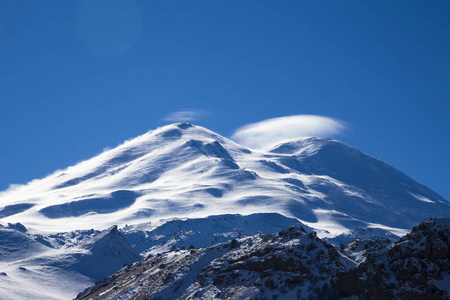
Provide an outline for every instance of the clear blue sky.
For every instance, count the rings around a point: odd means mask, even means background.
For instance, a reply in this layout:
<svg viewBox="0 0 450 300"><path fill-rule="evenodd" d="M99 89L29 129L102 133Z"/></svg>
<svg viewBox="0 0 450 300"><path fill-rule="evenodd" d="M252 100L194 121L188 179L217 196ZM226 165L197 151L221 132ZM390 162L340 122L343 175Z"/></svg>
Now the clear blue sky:
<svg viewBox="0 0 450 300"><path fill-rule="evenodd" d="M127 1L40 1L0 0L0 191L12 183L24 183L98 154L107 146L113 147L124 140L168 123L164 118L176 111L199 110L206 112L193 122L230 137L238 127L265 119L300 114L328 116L346 122L349 129L336 138L390 164L450 200L450 1Z"/></svg>

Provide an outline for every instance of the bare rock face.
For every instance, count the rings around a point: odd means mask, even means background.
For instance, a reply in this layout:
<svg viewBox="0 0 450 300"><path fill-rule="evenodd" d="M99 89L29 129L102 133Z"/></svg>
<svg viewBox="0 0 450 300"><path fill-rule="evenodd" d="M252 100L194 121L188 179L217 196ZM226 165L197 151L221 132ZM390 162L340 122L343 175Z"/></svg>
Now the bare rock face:
<svg viewBox="0 0 450 300"><path fill-rule="evenodd" d="M219 298L232 297L242 294L247 294L251 291L252 295L258 298L264 295L296 296L309 294L313 295L320 293L321 289L327 289L336 273L346 271L349 262L338 254L334 247L318 238L314 233L307 233L301 228L292 227L281 231L276 235L267 235L239 241L239 246L209 264L199 275L205 289L216 289L221 292L217 294Z"/></svg>
<svg viewBox="0 0 450 300"><path fill-rule="evenodd" d="M392 246L368 255L366 260L348 272L340 275L334 286L341 291L344 296L358 296L362 299L391 299L395 298L406 299L449 299L447 291L443 289L448 281L443 280L450 277L450 248L449 229L450 219L445 218L429 219L413 229L411 233L403 237Z"/></svg>

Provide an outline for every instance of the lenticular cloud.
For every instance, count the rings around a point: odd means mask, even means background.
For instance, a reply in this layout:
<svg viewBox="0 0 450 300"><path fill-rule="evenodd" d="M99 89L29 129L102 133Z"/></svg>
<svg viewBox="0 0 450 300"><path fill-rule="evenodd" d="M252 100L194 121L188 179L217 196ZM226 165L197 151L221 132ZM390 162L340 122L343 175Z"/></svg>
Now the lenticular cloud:
<svg viewBox="0 0 450 300"><path fill-rule="evenodd" d="M345 125L341 121L331 118L313 115L296 115L292 116L269 119L259 122L246 125L240 128L233 134L232 138L243 145L255 149L264 149L286 140L297 138L316 137L330 137L339 134L345 129Z"/></svg>

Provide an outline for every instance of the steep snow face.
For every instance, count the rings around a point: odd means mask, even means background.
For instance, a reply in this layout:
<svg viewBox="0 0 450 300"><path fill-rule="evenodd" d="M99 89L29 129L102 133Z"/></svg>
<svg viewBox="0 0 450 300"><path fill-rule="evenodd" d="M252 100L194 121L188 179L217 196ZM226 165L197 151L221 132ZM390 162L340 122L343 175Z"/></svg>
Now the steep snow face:
<svg viewBox="0 0 450 300"><path fill-rule="evenodd" d="M417 183L399 171L382 162L340 142L324 139L311 138L278 146L271 152L292 152L301 163L306 172L317 175L329 176L352 187L365 192L368 197L364 197L366 201L375 204L371 207L366 204L354 209L369 209L374 220L382 219L386 212L382 207L388 208L398 215L390 215L385 222L395 227L407 221L404 217L413 214L418 211L422 211L424 215L434 216L435 211L442 206L448 208L448 202L438 195L427 188ZM325 188L321 192L329 196L335 194L333 190ZM338 203L334 203L336 211L343 211L343 207ZM395 218L401 218L397 222Z"/></svg>
<svg viewBox="0 0 450 300"><path fill-rule="evenodd" d="M134 262L141 259L139 255L131 246L123 235L118 230L116 225L111 228L88 240L79 246L79 248L86 251L80 255L75 255L75 262L72 267L78 271L78 272L93 279L97 280L101 279L128 263Z"/></svg>
<svg viewBox="0 0 450 300"><path fill-rule="evenodd" d="M204 128L183 123L158 128L88 160L21 187L15 187L0 194L0 220L3 224L20 222L33 232L58 232L92 228L102 230L116 224L120 226L149 222L155 227L173 218L203 218L211 215L226 214L279 213L288 217L292 217L317 230L322 235L334 235L359 227L379 227L399 235L430 216L450 216L450 204L436 194L395 169L344 144L333 140L313 138L287 142L267 151L252 151Z"/></svg>

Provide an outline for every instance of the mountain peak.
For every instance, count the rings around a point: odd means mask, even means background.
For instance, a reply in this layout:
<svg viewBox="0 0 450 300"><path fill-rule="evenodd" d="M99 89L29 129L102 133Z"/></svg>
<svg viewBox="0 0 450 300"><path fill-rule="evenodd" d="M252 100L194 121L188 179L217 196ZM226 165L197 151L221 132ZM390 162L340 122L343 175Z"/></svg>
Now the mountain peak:
<svg viewBox="0 0 450 300"><path fill-rule="evenodd" d="M208 253L208 259L230 253L224 260L217 260L205 275L204 280L216 275L215 266L239 267L241 258L248 267L269 271L272 265L290 271L291 261L279 260L285 255L299 258L303 263L318 262L314 272L332 264L322 265L322 256L331 254L340 261L342 256L318 240L319 237L342 239L342 232L363 236L360 228L370 236L373 232L369 228L380 228L373 234L387 236L400 235L425 219L441 216L450 217L450 204L437 194L386 164L338 141L316 138L288 141L269 151L251 151L205 128L185 123L177 123L155 129L90 159L18 188L0 194L0 225L11 223L16 229L0 227L0 235L8 241L2 262L14 261L4 272L15 286L11 288L0 284L0 288L15 291L31 278L28 271L33 269L33 286L45 286L37 293L51 291L57 295L73 295L68 287L87 286L87 281L100 279L123 265L139 259L138 251L144 255L161 253L175 247L208 246L204 249L169 252L153 257L151 268L165 275L161 278L163 285L174 273L166 266L179 259L190 258L202 264L207 262L199 256ZM299 224L317 232L317 236L295 228L287 229L272 237L275 255L266 253L267 240L260 236L245 240L240 237ZM233 270L215 276L218 286L226 280L241 287L243 278L235 278ZM125 231L128 241L118 228L128 225L145 224L146 231L135 232ZM447 255L436 234L432 234L440 245L431 247L431 258ZM292 247L297 241L312 257L292 256ZM437 219L425 222L423 226L433 229L446 225L448 221ZM265 279L264 287L279 287L276 273L272 281ZM425 231L419 234L412 233L404 242L410 244ZM289 279L303 281L305 273ZM29 299L37 292L28 287ZM266 264L260 262L261 255L267 257ZM216 247L209 247L220 241L226 243ZM362 241L355 249L369 243ZM201 270L205 265L199 266L194 270ZM244 252L256 255L247 257Z"/></svg>
<svg viewBox="0 0 450 300"><path fill-rule="evenodd" d="M137 252L133 249L125 237L117 230L119 229L115 225L100 233L79 246L79 248L89 251L87 253L78 256L78 259L74 266L79 272L94 279L98 280L110 274L110 273L126 264L134 262L141 258ZM96 268L92 268L93 264L98 266Z"/></svg>
<svg viewBox="0 0 450 300"><path fill-rule="evenodd" d="M326 234L334 235L359 227L380 227L397 234L432 216L450 216L450 204L435 193L384 163L338 141L321 138L310 138L287 141L268 151L253 152L203 127L185 123L174 123L154 130L125 142L117 147L88 160L17 189L1 194L0 221L6 223L21 223L31 230L54 231L67 231L93 228L101 230L116 224L120 226L145 222L160 224L162 219L183 218L202 218L212 215L241 213L247 215L255 213L277 213L297 219L301 222Z"/></svg>
<svg viewBox="0 0 450 300"><path fill-rule="evenodd" d="M190 128L195 126L189 123L183 122L179 123L174 124L179 128L181 129L185 129Z"/></svg>

